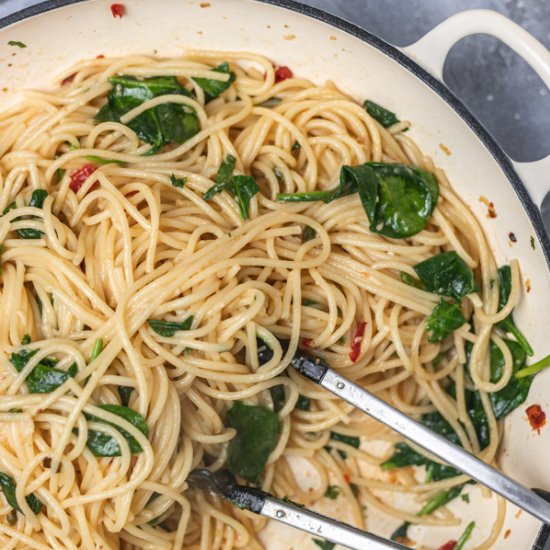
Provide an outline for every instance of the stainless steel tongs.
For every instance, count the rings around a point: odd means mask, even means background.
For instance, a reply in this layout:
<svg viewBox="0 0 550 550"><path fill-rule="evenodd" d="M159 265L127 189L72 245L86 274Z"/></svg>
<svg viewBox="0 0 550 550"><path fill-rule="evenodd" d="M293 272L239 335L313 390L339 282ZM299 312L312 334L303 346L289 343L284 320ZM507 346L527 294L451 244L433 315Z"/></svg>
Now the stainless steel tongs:
<svg viewBox="0 0 550 550"><path fill-rule="evenodd" d="M550 503L536 493L445 438L439 435L338 373L320 360L301 350L297 350L290 365L304 376L390 428L455 468L479 482L545 523L550 525ZM273 353L263 342L258 351L261 363L267 361ZM286 347L286 342L281 343Z"/></svg>
<svg viewBox="0 0 550 550"><path fill-rule="evenodd" d="M419 423L335 371L319 359L301 350L297 350L290 364L302 375L369 415L437 457L496 492L545 523L550 525L550 501L545 500L549 494L545 491L538 489L531 490ZM283 501L257 489L237 484L232 474L224 470L212 472L206 469L195 469L188 477L188 485L212 492L220 496L239 507L308 532L314 536L358 550L407 550L405 546L303 508L288 501ZM272 358L272 351L264 344L259 342L258 353L261 364ZM285 349L287 342L281 342Z"/></svg>

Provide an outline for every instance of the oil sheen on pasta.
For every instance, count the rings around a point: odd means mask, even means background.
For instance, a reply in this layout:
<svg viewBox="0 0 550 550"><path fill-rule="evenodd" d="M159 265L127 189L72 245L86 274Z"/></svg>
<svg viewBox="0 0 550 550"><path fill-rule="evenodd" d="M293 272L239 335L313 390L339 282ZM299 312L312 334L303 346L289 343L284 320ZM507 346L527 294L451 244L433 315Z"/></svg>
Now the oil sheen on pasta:
<svg viewBox="0 0 550 550"><path fill-rule="evenodd" d="M401 523L458 527L462 521L443 507L463 490L468 479L433 462L402 443L392 432L286 369L297 347L304 348L412 416L421 417L488 462L494 460L502 429L498 420L519 404L491 398L514 382L513 373L526 362L509 326L502 326L519 298L521 280L516 262L501 276L478 222L453 191L443 172L410 140L408 126L375 103L351 98L331 82L315 84L277 69L262 55L225 52L192 52L175 59L139 57L90 59L66 71L51 92L28 91L21 103L0 115L0 220L1 264L0 471L4 474L0 504L1 548L45 548L260 549L263 520L186 485L186 477L194 467L227 468L228 445L243 428L243 405L255 405L274 429L261 463L241 464L251 458L232 455L229 465L244 472L266 491L312 507L334 498L328 509L347 508L347 521L378 532L372 510ZM353 167L370 162L412 165L436 177L439 197L422 230L403 238L388 237L372 229L357 191L326 202L287 202L276 196L336 188L343 165ZM475 285L459 297L430 289L414 267L445 252L466 274L474 273ZM426 331L435 307L450 308L465 319L456 330L438 335ZM288 459L299 456L315 474L315 487L306 491L297 483ZM494 527L477 548L489 548L500 534L505 502L498 498ZM258 338L272 348L272 357L261 365L257 354ZM396 505L388 492L411 496L407 505ZM407 524L393 538L406 538ZM245 442L255 450L261 439Z"/></svg>

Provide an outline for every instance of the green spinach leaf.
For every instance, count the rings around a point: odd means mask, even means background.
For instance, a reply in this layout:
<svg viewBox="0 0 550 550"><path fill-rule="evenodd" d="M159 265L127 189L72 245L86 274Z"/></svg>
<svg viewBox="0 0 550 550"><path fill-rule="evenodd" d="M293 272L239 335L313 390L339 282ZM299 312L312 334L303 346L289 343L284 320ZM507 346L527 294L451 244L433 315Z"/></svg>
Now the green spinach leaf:
<svg viewBox="0 0 550 550"><path fill-rule="evenodd" d="M114 438L102 432L98 431L89 430L87 444L94 456L101 457L110 457L121 456L120 447ZM141 431L146 436L148 436L148 428L145 419L137 412L127 407L113 404L103 404L98 407L125 419ZM144 451L135 438L115 424L103 420L93 415L86 415L88 420L107 424L118 430L124 437L127 441L131 452L134 454Z"/></svg>
<svg viewBox="0 0 550 550"><path fill-rule="evenodd" d="M382 126L386 128L400 122L394 113L388 110L376 103L370 100L364 100L363 106L370 116L379 122Z"/></svg>
<svg viewBox="0 0 550 550"><path fill-rule="evenodd" d="M308 411L310 410L311 406L311 401L308 397L301 394L300 393L298 399L296 403L296 408L301 410Z"/></svg>
<svg viewBox="0 0 550 550"><path fill-rule="evenodd" d="M229 88L235 80L236 76L234 72L229 70L229 66L228 62L224 62L213 69L213 71L231 75L227 81L224 81L205 78L193 78L194 81L204 90L206 103L216 98Z"/></svg>
<svg viewBox="0 0 550 550"><path fill-rule="evenodd" d="M467 526L455 545L454 550L461 550L463 549L466 542L470 539L471 535L472 532L476 525L476 523L472 521Z"/></svg>
<svg viewBox="0 0 550 550"><path fill-rule="evenodd" d="M249 216L249 206L251 198L258 193L259 189L255 181L251 176L238 175L232 176L235 167L236 159L231 155L227 155L220 165L215 184L209 188L203 196L204 200L209 200L216 194L225 190L233 196L238 205L241 217L245 221Z"/></svg>
<svg viewBox="0 0 550 550"><path fill-rule="evenodd" d="M316 231L311 227L307 225L305 225L302 230L302 232L301 236L302 242L307 242L315 238L316 236Z"/></svg>
<svg viewBox="0 0 550 550"><path fill-rule="evenodd" d="M408 528L410 527L411 523L406 521L402 524L394 531L390 537L390 540L401 542L408 538Z"/></svg>
<svg viewBox="0 0 550 550"><path fill-rule="evenodd" d="M425 288L422 282L409 274L405 272L400 272L400 280L404 283L415 288L425 290Z"/></svg>
<svg viewBox="0 0 550 550"><path fill-rule="evenodd" d="M360 438L355 436L350 436L343 434L335 432L331 432L330 437L331 440L341 442L354 448L358 449L360 445ZM345 450L338 449L338 453L343 459L347 459L347 454ZM328 445L324 447L328 452L332 451L332 447Z"/></svg>
<svg viewBox="0 0 550 550"><path fill-rule="evenodd" d="M0 486L7 502L12 508L21 513L22 511L20 506L16 498L16 484L14 479L7 474L0 472ZM26 502L33 512L38 515L42 509L42 503L31 493L25 497Z"/></svg>
<svg viewBox="0 0 550 550"><path fill-rule="evenodd" d="M118 389L119 396L121 400L121 404L124 406L128 406L130 399L132 391L133 393L134 388L130 386L119 386Z"/></svg>
<svg viewBox="0 0 550 550"><path fill-rule="evenodd" d="M462 484L451 488L451 489L439 492L435 496L431 498L425 506L415 515L419 516L430 515L437 509L447 504L451 501L458 497L461 493L463 489L466 484Z"/></svg>
<svg viewBox="0 0 550 550"><path fill-rule="evenodd" d="M277 199L284 202L321 201L328 203L338 198L358 192L364 209L368 217L370 231L391 238L405 238L415 235L424 229L437 203L439 192L437 181L432 174L413 166L389 163L370 162L356 166L343 166L340 172L339 186L330 190L305 192L289 194L283 193L277 195Z"/></svg>
<svg viewBox="0 0 550 550"><path fill-rule="evenodd" d="M270 455L277 443L280 426L276 413L264 407L249 405L237 401L228 412L228 422L229 426L236 429L236 434L229 444L227 452L228 467L231 472L242 477L250 482L256 483L265 466Z"/></svg>
<svg viewBox="0 0 550 550"><path fill-rule="evenodd" d="M149 326L158 334L165 337L172 337L177 331L190 330L192 326L194 319L193 315L189 315L185 320L181 322L165 321L160 320L150 319L148 321Z"/></svg>
<svg viewBox="0 0 550 550"><path fill-rule="evenodd" d="M464 296L473 292L476 290L476 285L472 271L460 256L454 251L450 251L432 257L420 263L413 267L424 286L430 292L456 299L459 303Z"/></svg>
<svg viewBox="0 0 550 550"><path fill-rule="evenodd" d="M434 308L431 314L426 318L426 330L428 334L428 341L432 343L439 342L466 323L466 320L460 308L457 304L447 302L442 298Z"/></svg>
<svg viewBox="0 0 550 550"><path fill-rule="evenodd" d="M336 485L328 485L324 495L327 498L334 500L337 498L340 493L340 487Z"/></svg>
<svg viewBox="0 0 550 550"><path fill-rule="evenodd" d="M314 537L313 542L323 550L333 550L336 544L325 539L315 539Z"/></svg>
<svg viewBox="0 0 550 550"><path fill-rule="evenodd" d="M513 320L512 311L507 317L498 323L498 326L504 331L513 335L524 351L527 355L532 356L534 355L534 351L525 337L515 324ZM508 300L511 290L511 283L512 279L510 266L506 265L498 268L499 294L499 310L505 306Z"/></svg>
<svg viewBox="0 0 550 550"><path fill-rule="evenodd" d="M172 186L178 188L183 188L186 182L186 178L184 177L180 178L176 178L174 174L171 174L170 179Z"/></svg>
<svg viewBox="0 0 550 550"><path fill-rule="evenodd" d="M55 359L46 357L34 367L25 380L30 393L50 393L65 382L70 377L74 377L77 372L77 364L72 364L67 371L60 370L54 367L57 362ZM22 371L28 362L37 352L37 350L30 351L22 348L18 353L12 353L10 357L10 361L18 372ZM23 345L30 343L30 338L25 337L22 342Z"/></svg>
<svg viewBox="0 0 550 550"><path fill-rule="evenodd" d="M183 143L195 135L200 129L198 117L194 109L187 105L172 103L165 103L148 109L127 123L142 141L152 145L151 154L158 151L165 145L169 143ZM96 116L97 122L114 121L120 122L120 118L129 111L149 100L164 95L184 95L190 97L190 92L182 87L175 76L161 76L142 79L126 75L118 75L108 79L113 86L108 96L108 101L99 111Z"/></svg>
<svg viewBox="0 0 550 550"><path fill-rule="evenodd" d="M48 194L46 190L42 189L35 189L32 194L28 206L42 209L44 201ZM30 228L23 228L16 231L18 235L22 238L29 239L40 239L43 235L42 231ZM21 219L35 219L35 216L29 216L31 217L18 218L13 221L17 221ZM12 205L7 208L11 210ZM13 207L15 208L15 204Z"/></svg>

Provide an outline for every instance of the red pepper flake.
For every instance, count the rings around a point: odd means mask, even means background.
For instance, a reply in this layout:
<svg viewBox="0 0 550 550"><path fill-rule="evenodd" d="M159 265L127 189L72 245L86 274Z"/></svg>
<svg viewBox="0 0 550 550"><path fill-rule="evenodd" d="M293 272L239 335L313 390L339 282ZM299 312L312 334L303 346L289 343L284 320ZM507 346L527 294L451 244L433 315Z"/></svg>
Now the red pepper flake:
<svg viewBox="0 0 550 550"><path fill-rule="evenodd" d="M513 232L509 232L508 236L510 241L513 243L516 243L517 241L517 239L514 233Z"/></svg>
<svg viewBox="0 0 550 550"><path fill-rule="evenodd" d="M275 69L275 83L278 83L293 77L293 74L291 70L286 66L276 66Z"/></svg>
<svg viewBox="0 0 550 550"><path fill-rule="evenodd" d="M457 541L453 540L449 540L449 541L442 545L438 550L454 550L455 546L456 548Z"/></svg>
<svg viewBox="0 0 550 550"><path fill-rule="evenodd" d="M351 477L349 473L348 472L344 472L343 475L343 477L346 483L349 485L351 481Z"/></svg>
<svg viewBox="0 0 550 550"><path fill-rule="evenodd" d="M487 217L490 218L496 218L497 216L495 208L494 203L485 197L480 195L479 199L487 208Z"/></svg>
<svg viewBox="0 0 550 550"><path fill-rule="evenodd" d="M96 59L104 59L105 57L105 55L104 54L100 54L96 56Z"/></svg>
<svg viewBox="0 0 550 550"><path fill-rule="evenodd" d="M303 338L301 344L302 342L302 346L309 349L310 348L311 348L313 344L313 340L308 338Z"/></svg>
<svg viewBox="0 0 550 550"><path fill-rule="evenodd" d="M110 6L111 12L114 18L121 18L124 16L125 12L125 8L124 4L119 3L115 3Z"/></svg>
<svg viewBox="0 0 550 550"><path fill-rule="evenodd" d="M357 329L354 337L351 344L351 350L349 354L350 360L355 363L359 357L361 350L361 346L365 331L366 323L364 320L357 325Z"/></svg>
<svg viewBox="0 0 550 550"><path fill-rule="evenodd" d="M531 291L532 287L530 278L527 278L525 281L526 292L529 293Z"/></svg>
<svg viewBox="0 0 550 550"><path fill-rule="evenodd" d="M76 73L74 73L63 79L62 83L62 87L63 86L67 84L72 83L76 75Z"/></svg>
<svg viewBox="0 0 550 550"><path fill-rule="evenodd" d="M201 2L200 5L201 8L207 8L211 6L212 5L208 2Z"/></svg>
<svg viewBox="0 0 550 550"><path fill-rule="evenodd" d="M504 537L502 538L506 539L510 536L511 532L511 529L507 529L504 534Z"/></svg>
<svg viewBox="0 0 550 550"><path fill-rule="evenodd" d="M93 164L87 164L82 167L74 172L71 176L70 183L70 187L72 191L76 193L81 187L86 180L91 174L95 172L96 168ZM92 190L98 187L99 184L97 182L92 186Z"/></svg>
<svg viewBox="0 0 550 550"><path fill-rule="evenodd" d="M540 430L546 423L546 413L542 410L541 405L535 404L530 406L526 410L527 416L532 429L537 430L540 434Z"/></svg>

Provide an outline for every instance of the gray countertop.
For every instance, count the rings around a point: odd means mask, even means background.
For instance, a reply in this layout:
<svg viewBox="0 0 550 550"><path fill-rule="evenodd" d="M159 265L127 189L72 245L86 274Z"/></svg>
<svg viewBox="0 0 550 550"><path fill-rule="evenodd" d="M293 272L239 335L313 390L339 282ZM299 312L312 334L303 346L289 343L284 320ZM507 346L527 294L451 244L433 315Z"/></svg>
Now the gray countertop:
<svg viewBox="0 0 550 550"><path fill-rule="evenodd" d="M464 38L452 48L444 67L444 81L466 104L514 160L525 161L540 159L550 153L550 93L541 80L527 64L508 47L496 39L483 35ZM307 4L320 8L353 22L397 46L404 46L414 42L440 22L454 13L471 8L489 8L505 14L539 39L546 47L550 47L550 2L546 0L302 0ZM35 0L0 0L0 18L39 1ZM550 229L550 198L543 209L547 228Z"/></svg>

